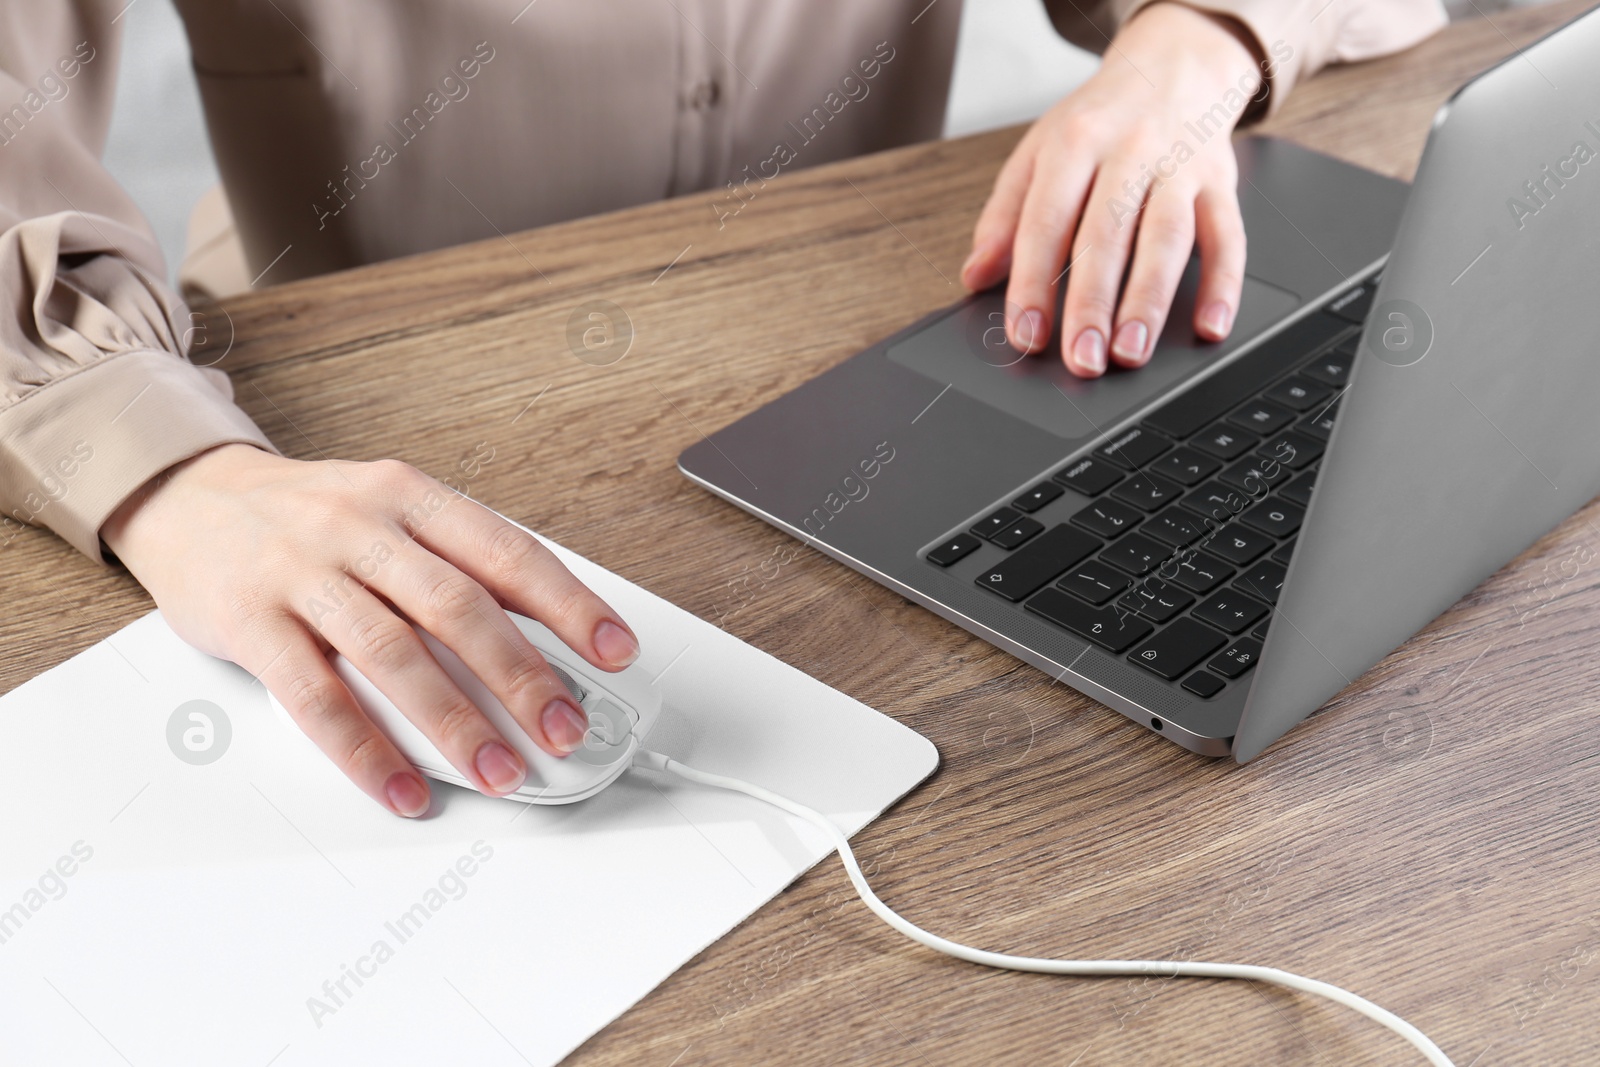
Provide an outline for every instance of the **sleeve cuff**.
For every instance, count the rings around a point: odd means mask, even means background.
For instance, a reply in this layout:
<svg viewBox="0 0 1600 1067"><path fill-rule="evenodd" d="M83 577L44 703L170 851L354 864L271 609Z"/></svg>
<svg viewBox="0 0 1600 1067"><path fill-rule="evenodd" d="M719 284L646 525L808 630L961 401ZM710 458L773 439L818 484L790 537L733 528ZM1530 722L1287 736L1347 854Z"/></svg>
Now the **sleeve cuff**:
<svg viewBox="0 0 1600 1067"><path fill-rule="evenodd" d="M100 526L135 490L171 466L220 445L240 442L276 452L266 437L231 400L231 387L222 372L198 367L162 350L135 350L111 357L38 389L0 412L0 496L7 510L0 524L10 528L20 523L48 527L92 559L103 561L99 537Z"/></svg>
<svg viewBox="0 0 1600 1067"><path fill-rule="evenodd" d="M1358 61L1404 50L1421 42L1447 24L1448 18L1439 0L1124 0L1127 8L1120 13L1122 21L1153 2L1179 2L1197 10L1237 22L1253 35L1259 48L1268 85L1265 111L1248 116L1252 120L1277 113L1296 85L1330 63Z"/></svg>

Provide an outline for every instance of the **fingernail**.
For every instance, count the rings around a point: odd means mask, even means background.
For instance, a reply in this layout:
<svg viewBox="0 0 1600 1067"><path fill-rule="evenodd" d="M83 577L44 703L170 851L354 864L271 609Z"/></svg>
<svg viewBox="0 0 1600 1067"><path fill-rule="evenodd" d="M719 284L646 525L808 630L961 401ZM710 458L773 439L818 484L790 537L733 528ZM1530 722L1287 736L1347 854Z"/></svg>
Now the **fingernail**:
<svg viewBox="0 0 1600 1067"><path fill-rule="evenodd" d="M1036 309L1028 309L1015 318L1012 324L1012 333L1017 348L1024 352L1033 352L1041 348L1047 339L1044 316L1042 312Z"/></svg>
<svg viewBox="0 0 1600 1067"><path fill-rule="evenodd" d="M627 630L613 622L607 620L601 622L596 629L594 636L594 645L601 658L616 667L625 667L636 661L640 650L637 640Z"/></svg>
<svg viewBox="0 0 1600 1067"><path fill-rule="evenodd" d="M423 814L429 807L429 795L427 789L416 775L406 772L396 772L385 783L385 794L391 807L396 813L408 818L415 818Z"/></svg>
<svg viewBox="0 0 1600 1067"><path fill-rule="evenodd" d="M481 746L475 758L475 766L480 776L497 793L509 793L519 787L525 779L526 771L520 758L498 741L490 741Z"/></svg>
<svg viewBox="0 0 1600 1067"><path fill-rule="evenodd" d="M1095 373L1102 373L1106 367L1106 351L1104 335L1097 329L1092 327L1080 332L1073 349L1073 359L1082 369Z"/></svg>
<svg viewBox="0 0 1600 1067"><path fill-rule="evenodd" d="M1119 327L1115 335L1113 350L1116 355L1125 359L1142 362L1147 356L1146 349L1149 337L1149 329L1142 321L1130 320Z"/></svg>
<svg viewBox="0 0 1600 1067"><path fill-rule="evenodd" d="M977 249L973 249L960 268L960 275L964 278L980 257Z"/></svg>
<svg viewBox="0 0 1600 1067"><path fill-rule="evenodd" d="M565 700L557 699L546 706L542 714L542 723L546 736L554 746L564 752L569 753L581 747L588 728L588 722L582 713Z"/></svg>
<svg viewBox="0 0 1600 1067"><path fill-rule="evenodd" d="M1203 330L1212 335L1220 338L1226 336L1231 327L1232 319L1232 308L1224 301L1214 301L1202 311L1200 322Z"/></svg>

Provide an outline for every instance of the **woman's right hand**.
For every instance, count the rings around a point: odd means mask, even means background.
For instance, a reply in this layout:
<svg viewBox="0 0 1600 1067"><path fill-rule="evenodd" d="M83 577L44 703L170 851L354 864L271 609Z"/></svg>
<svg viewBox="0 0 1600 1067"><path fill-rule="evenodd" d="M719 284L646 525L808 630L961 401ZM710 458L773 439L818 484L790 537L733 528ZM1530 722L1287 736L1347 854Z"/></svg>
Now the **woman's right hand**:
<svg viewBox="0 0 1600 1067"><path fill-rule="evenodd" d="M236 662L261 679L310 738L363 790L397 814L415 818L429 808L429 790L419 774L359 707L328 662L327 649L340 651L385 693L466 779L489 796L515 791L527 774L523 759L439 667L407 620L413 620L457 654L541 749L559 756L579 748L588 723L543 658L505 614L505 608L539 620L596 668L618 672L638 657L637 640L616 612L573 576L539 541L434 479L401 462L297 461L237 443L213 449L164 472L122 505L101 529L102 539L152 595L173 631L197 649Z"/></svg>
<svg viewBox="0 0 1600 1067"><path fill-rule="evenodd" d="M1246 237L1237 194L1238 170L1229 134L1272 65L1239 23L1174 1L1142 7L1118 33L1097 73L1030 126L1004 166L975 228L972 251L962 270L963 285L978 292L1009 278L1005 297L1007 338L1019 352L1042 353L1054 332L1067 369L1082 378L1100 377L1112 363L1129 369L1146 365L1155 350L1195 244L1202 260L1192 329L1203 340L1217 343L1229 335L1239 307L1246 261ZM1053 321L1062 276L1067 284L1060 323ZM1208 119L1196 115L1226 117L1207 134Z"/></svg>

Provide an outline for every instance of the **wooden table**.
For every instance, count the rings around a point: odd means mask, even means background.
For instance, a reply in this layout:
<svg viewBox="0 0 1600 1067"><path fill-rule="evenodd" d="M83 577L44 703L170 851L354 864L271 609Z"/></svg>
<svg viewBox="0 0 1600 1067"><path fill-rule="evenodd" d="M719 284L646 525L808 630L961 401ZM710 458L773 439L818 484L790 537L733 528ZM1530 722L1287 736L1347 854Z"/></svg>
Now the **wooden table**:
<svg viewBox="0 0 1600 1067"><path fill-rule="evenodd" d="M942 770L857 840L885 898L928 927L985 947L1038 955L1222 959L1278 965L1360 991L1423 1026L1463 1066L1595 1062L1594 1010L1600 1003L1599 741L1591 719L1600 592L1589 565L1600 537L1593 505L1574 517L1339 696L1325 711L1247 769L1191 756L807 548L690 485L673 467L683 447L960 293L954 281L977 210L1017 129L902 150L782 177L719 228L709 193L259 292L226 305L235 340L225 360L243 406L291 456L401 457L442 478L482 446L494 451L468 488L487 503L928 735L944 755ZM1398 1041L1352 1013L1308 998L1235 983L1057 979L992 972L935 956L886 931L855 902L837 863L829 861L700 956L572 1057L575 1064L839 1063L1326 1064L1418 1062ZM1460 81L1588 5L1570 2L1463 23L1408 55L1326 73L1303 88L1267 129L1394 175L1410 175L1434 109ZM150 607L126 573L92 567L51 536L29 531L0 553L6 598L0 688L9 688L88 646ZM569 316L594 299L624 308L636 336L625 359L596 367L568 350Z"/></svg>

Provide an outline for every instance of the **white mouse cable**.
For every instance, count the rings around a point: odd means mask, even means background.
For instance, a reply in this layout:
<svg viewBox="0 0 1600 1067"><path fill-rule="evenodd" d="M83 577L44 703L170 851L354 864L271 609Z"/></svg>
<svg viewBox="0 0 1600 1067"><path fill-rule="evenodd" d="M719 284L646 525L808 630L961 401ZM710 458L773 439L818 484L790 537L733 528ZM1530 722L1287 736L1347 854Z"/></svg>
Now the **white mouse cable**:
<svg viewBox="0 0 1600 1067"><path fill-rule="evenodd" d="M1324 997L1360 1013L1398 1034L1424 1055L1433 1067L1455 1067L1452 1060L1424 1033L1399 1016L1341 987L1274 968L1251 965L1186 961L1084 961L1031 958L976 949L927 932L896 913L877 896L864 877L847 837L826 815L763 788L741 780L698 770L661 754L641 748L636 757L634 766L665 772L694 783L745 794L808 821L826 833L832 841L860 898L881 920L910 939L948 955L977 964L1005 970L1081 976L1147 975L1239 979L1268 983Z"/></svg>

